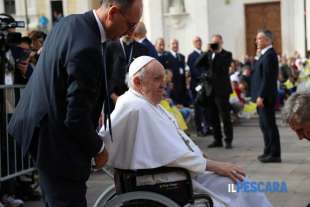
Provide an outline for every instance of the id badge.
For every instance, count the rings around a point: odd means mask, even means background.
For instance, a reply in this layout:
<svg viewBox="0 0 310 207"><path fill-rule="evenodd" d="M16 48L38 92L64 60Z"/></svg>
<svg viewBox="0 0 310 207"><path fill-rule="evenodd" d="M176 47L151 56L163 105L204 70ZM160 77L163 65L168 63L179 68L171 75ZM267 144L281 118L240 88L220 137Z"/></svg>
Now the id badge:
<svg viewBox="0 0 310 207"><path fill-rule="evenodd" d="M125 78L125 82L128 86L129 84L129 73L126 73Z"/></svg>
<svg viewBox="0 0 310 207"><path fill-rule="evenodd" d="M11 73L5 73L5 83L4 81L5 85L13 85L13 74Z"/></svg>
<svg viewBox="0 0 310 207"><path fill-rule="evenodd" d="M184 69L183 68L179 68L179 72L182 76L184 72Z"/></svg>
<svg viewBox="0 0 310 207"><path fill-rule="evenodd" d="M202 88L201 84L197 86L196 85L195 90L197 92L199 92Z"/></svg>

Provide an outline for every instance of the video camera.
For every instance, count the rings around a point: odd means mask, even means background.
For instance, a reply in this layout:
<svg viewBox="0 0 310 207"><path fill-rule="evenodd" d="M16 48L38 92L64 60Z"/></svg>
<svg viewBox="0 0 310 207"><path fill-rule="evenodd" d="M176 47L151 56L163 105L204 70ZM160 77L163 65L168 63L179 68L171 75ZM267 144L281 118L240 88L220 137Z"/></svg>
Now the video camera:
<svg viewBox="0 0 310 207"><path fill-rule="evenodd" d="M210 43L209 46L210 44L210 49L212 49L212 51L216 51L219 50L220 46L218 43Z"/></svg>
<svg viewBox="0 0 310 207"><path fill-rule="evenodd" d="M5 82L5 75L7 72L11 72L14 70L14 66L11 63L10 57L9 59L7 55L6 55L9 50L11 46L15 46L21 42L22 35L19 33L13 31L10 29L21 28L25 27L25 23L22 21L15 21L15 19L9 15L5 14L0 14L0 84L4 84Z"/></svg>
<svg viewBox="0 0 310 207"><path fill-rule="evenodd" d="M15 21L14 18L9 15L5 14L0 14L0 50L5 50L7 45L16 43L20 42L21 38L21 34L16 32L10 32L9 29L22 28L26 27L25 26L25 22L21 21Z"/></svg>
<svg viewBox="0 0 310 207"><path fill-rule="evenodd" d="M10 15L4 14L0 14L0 31L4 31L11 28L24 28L25 26L25 22L23 21L15 21Z"/></svg>

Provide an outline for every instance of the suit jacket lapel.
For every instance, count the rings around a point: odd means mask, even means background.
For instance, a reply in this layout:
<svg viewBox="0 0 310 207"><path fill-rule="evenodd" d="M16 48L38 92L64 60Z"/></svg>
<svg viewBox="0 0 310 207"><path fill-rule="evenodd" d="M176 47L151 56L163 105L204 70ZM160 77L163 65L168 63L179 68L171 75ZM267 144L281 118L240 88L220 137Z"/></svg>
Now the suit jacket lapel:
<svg viewBox="0 0 310 207"><path fill-rule="evenodd" d="M123 48L119 39L117 46L116 50L117 48L117 50L122 52L118 53L117 53L120 59L124 61L126 61L125 50L124 46Z"/></svg>
<svg viewBox="0 0 310 207"><path fill-rule="evenodd" d="M196 56L199 56L203 53L200 53L195 50L194 53L195 51Z"/></svg>
<svg viewBox="0 0 310 207"><path fill-rule="evenodd" d="M263 58L266 54L271 52L275 52L274 48L273 47L269 49L265 52L265 53L260 55L259 60L263 59Z"/></svg>

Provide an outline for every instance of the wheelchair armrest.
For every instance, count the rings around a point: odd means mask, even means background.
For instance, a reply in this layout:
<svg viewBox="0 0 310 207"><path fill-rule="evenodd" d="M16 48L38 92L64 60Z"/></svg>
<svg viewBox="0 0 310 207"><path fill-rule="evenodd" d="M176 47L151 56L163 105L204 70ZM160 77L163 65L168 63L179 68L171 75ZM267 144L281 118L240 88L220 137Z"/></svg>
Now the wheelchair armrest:
<svg viewBox="0 0 310 207"><path fill-rule="evenodd" d="M147 191L152 192L159 193L168 197L180 204L184 205L188 203L193 203L194 199L192 198L193 192L192 182L190 174L186 169L174 167L159 167L161 168L147 169L133 170L129 170L115 169L114 179L117 193L118 194L137 191ZM175 179L170 180L169 176L171 176Z"/></svg>
<svg viewBox="0 0 310 207"><path fill-rule="evenodd" d="M133 173L137 175L137 176L144 175L151 175L161 173L176 172L180 172L184 173L187 177L187 178L191 178L190 175L190 174L187 169L176 167L158 167L160 168L142 169L134 170L116 169L115 167L115 171L119 173L125 173L125 174L129 173Z"/></svg>
<svg viewBox="0 0 310 207"><path fill-rule="evenodd" d="M182 174L185 178L185 179L190 181L191 183L191 176L187 169L176 167L160 167L158 168L146 169L130 170L118 169L114 169L114 179L116 186L121 186L121 189L124 189L122 183L124 183L124 181L129 181L134 185L136 185L136 179L137 177L146 176L153 176L161 174L170 173L178 173Z"/></svg>

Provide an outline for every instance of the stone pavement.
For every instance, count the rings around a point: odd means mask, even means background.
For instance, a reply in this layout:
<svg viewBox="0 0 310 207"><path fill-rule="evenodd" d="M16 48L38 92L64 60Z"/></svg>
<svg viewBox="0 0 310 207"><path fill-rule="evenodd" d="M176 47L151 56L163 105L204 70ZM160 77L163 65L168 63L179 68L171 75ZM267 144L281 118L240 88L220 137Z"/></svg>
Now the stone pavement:
<svg viewBox="0 0 310 207"><path fill-rule="evenodd" d="M208 157L211 159L236 163L244 167L249 177L250 178L257 181L286 181L288 188L288 193L268 193L267 195L271 201L274 207L305 207L310 201L310 142L306 141L299 141L294 133L281 123L278 120L281 139L282 153L282 164L262 164L256 160L257 155L261 154L263 146L263 140L258 125L257 118L253 118L249 120L242 120L240 125L234 127L234 136L235 138L233 143L234 147L232 150L227 150L222 148L212 149L207 149L207 145L212 142L212 137L193 138L196 143L200 146L203 151L207 152ZM105 175L101 172L97 172L91 176L91 178L88 183L88 191L87 198L90 206L92 206L99 195L112 181ZM26 203L25 207L43 207L42 202L33 202L31 203Z"/></svg>

